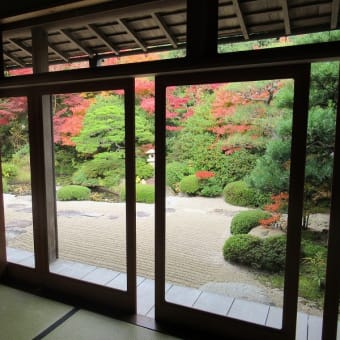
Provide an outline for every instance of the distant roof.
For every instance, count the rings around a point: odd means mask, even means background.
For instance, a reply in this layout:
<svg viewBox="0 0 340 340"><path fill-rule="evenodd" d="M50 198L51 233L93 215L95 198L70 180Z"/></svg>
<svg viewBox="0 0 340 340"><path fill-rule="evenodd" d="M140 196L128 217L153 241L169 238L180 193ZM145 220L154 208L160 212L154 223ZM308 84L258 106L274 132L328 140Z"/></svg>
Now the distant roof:
<svg viewBox="0 0 340 340"><path fill-rule="evenodd" d="M120 56L184 48L186 44L186 0L131 1L89 0L74 1L58 0L31 0L31 7L22 7L22 1L14 0L5 12L1 10L0 21L3 31L3 45L5 66L7 69L28 67L32 66L32 45L30 28L37 25L43 26L48 33L49 47L49 60L51 64L79 61L97 56L101 57ZM219 0L218 40L223 43L287 36L297 34L333 30L339 27L339 0Z"/></svg>

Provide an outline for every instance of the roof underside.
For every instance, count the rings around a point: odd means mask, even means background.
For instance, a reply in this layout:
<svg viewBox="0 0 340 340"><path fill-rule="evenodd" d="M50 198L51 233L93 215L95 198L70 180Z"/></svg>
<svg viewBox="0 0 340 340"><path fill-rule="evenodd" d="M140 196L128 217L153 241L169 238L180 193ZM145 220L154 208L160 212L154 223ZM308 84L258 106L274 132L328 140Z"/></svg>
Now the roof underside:
<svg viewBox="0 0 340 340"><path fill-rule="evenodd" d="M7 69L28 67L32 65L32 50L31 27L38 25L44 27L48 34L50 64L73 62L98 57L122 56L127 55L177 49L185 47L186 43L186 0L137 1L124 5L122 1L110 2L103 0L97 0L97 4L93 7L93 0L91 6L68 9L67 13L61 9L44 15L40 12L32 13L30 17L9 17L0 19L4 31L3 36L3 46L5 66ZM218 40L222 43L240 42L250 40L287 36L297 34L333 30L339 27L339 0L219 0Z"/></svg>

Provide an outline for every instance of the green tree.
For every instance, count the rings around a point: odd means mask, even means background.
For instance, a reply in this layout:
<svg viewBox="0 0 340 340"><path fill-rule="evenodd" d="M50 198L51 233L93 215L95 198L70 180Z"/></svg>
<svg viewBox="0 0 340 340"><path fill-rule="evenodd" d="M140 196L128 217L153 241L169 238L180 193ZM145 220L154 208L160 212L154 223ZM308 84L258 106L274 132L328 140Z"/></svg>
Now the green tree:
<svg viewBox="0 0 340 340"><path fill-rule="evenodd" d="M338 63L313 64L311 78L310 105L308 122L307 139L307 148L305 178L305 189L306 203L305 205L308 210L321 205L323 201L328 202L330 195L333 158L333 152L335 136L335 112L337 92L337 87ZM288 190L290 161L291 131L292 121L288 113L284 117L278 124L272 140L268 143L266 151L263 157L257 160L256 166L247 179L250 184L260 190L275 193ZM275 103L279 108L285 108L287 113L292 111L293 95L288 83L278 94Z"/></svg>
<svg viewBox="0 0 340 340"><path fill-rule="evenodd" d="M124 105L123 98L118 95L111 95L109 96L97 96L95 103L91 105L86 113L83 123L83 128L78 136L72 138L76 145L76 150L80 153L89 156L102 152L115 151L121 150L125 148L125 124ZM136 128L137 144L152 143L154 138L150 129L150 125L141 109L136 111Z"/></svg>

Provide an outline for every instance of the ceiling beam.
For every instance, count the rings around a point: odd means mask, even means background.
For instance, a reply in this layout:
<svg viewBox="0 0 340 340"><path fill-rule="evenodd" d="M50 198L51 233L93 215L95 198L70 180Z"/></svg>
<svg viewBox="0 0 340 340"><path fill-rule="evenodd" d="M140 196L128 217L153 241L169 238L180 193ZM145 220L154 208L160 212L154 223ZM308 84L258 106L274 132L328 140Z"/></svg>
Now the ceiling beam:
<svg viewBox="0 0 340 340"><path fill-rule="evenodd" d="M132 28L128 27L126 20L122 19L117 19L117 21L125 30L129 35L129 36L133 38L133 39L142 50L142 51L146 53L147 52L147 48L144 43L140 40L136 33Z"/></svg>
<svg viewBox="0 0 340 340"><path fill-rule="evenodd" d="M285 32L286 35L290 35L291 33L290 17L289 16L288 1L286 0L281 0L281 4L282 8L284 22Z"/></svg>
<svg viewBox="0 0 340 340"><path fill-rule="evenodd" d="M94 55L93 51L86 47L75 37L66 29L60 29L59 32L68 38L72 43L76 45L78 49L82 51L83 53L87 54L90 58Z"/></svg>
<svg viewBox="0 0 340 340"><path fill-rule="evenodd" d="M232 0L233 5L236 15L237 16L240 28L245 40L249 40L249 36L247 28L245 23L243 14L240 7L239 0Z"/></svg>
<svg viewBox="0 0 340 340"><path fill-rule="evenodd" d="M92 33L96 35L98 39L102 41L114 54L118 56L119 54L119 52L116 46L109 41L108 39L103 32L102 32L93 24L89 24L85 26L92 32Z"/></svg>
<svg viewBox="0 0 340 340"><path fill-rule="evenodd" d="M7 40L21 50L25 52L29 55L31 56L32 55L32 51L31 48L28 47L21 42L21 41L13 39L9 39Z"/></svg>
<svg viewBox="0 0 340 340"><path fill-rule="evenodd" d="M340 0L334 0L332 1L331 14L331 22L330 29L336 29L338 26L338 21Z"/></svg>
<svg viewBox="0 0 340 340"><path fill-rule="evenodd" d="M152 13L152 17L153 19L157 24L161 30L170 42L171 44L174 48L178 48L178 45L174 36L170 31L169 27L168 26L162 16L158 13Z"/></svg>
<svg viewBox="0 0 340 340"><path fill-rule="evenodd" d="M26 66L25 63L20 60L19 58L15 57L8 52L6 52L4 51L3 53L5 57L6 57L19 66L23 68L27 67Z"/></svg>
<svg viewBox="0 0 340 340"><path fill-rule="evenodd" d="M57 47L50 43L48 43L48 48L51 50L63 60L68 63L69 62L69 58L68 57L64 52L60 51Z"/></svg>

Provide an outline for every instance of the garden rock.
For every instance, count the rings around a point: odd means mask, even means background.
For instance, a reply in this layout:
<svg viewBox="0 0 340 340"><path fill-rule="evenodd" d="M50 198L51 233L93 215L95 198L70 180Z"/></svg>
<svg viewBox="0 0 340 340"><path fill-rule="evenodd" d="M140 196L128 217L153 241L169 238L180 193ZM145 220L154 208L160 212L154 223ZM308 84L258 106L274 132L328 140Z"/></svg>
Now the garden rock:
<svg viewBox="0 0 340 340"><path fill-rule="evenodd" d="M285 234L282 230L278 229L268 228L261 226L259 226L254 228L247 234L261 238L265 238L273 236L278 236L285 235Z"/></svg>

